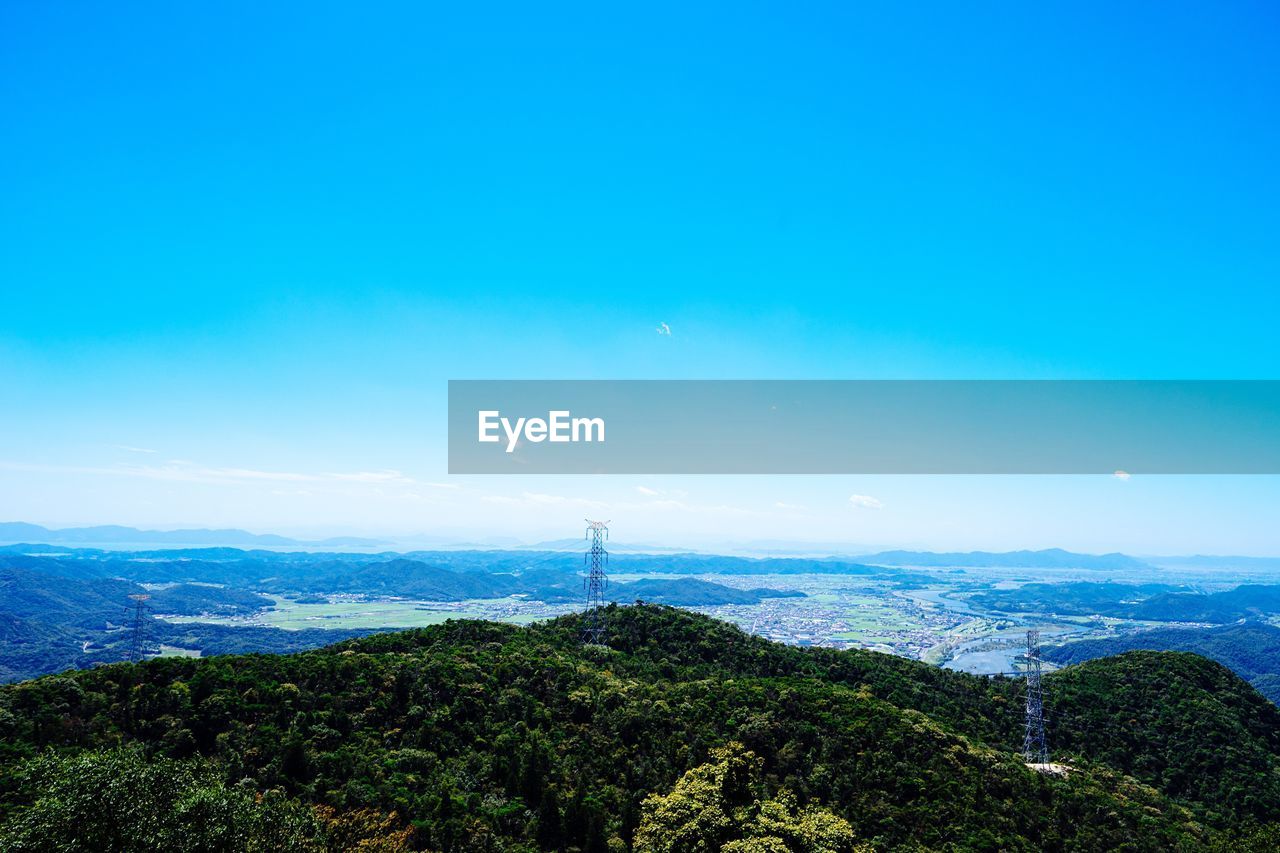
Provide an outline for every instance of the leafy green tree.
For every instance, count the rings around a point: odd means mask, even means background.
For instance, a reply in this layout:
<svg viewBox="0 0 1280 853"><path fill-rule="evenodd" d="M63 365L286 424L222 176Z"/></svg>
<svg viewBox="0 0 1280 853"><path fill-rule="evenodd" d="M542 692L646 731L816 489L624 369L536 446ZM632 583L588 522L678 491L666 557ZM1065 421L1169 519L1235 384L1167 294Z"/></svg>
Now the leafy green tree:
<svg viewBox="0 0 1280 853"><path fill-rule="evenodd" d="M1271 824L1253 825L1244 828L1239 832L1219 838L1212 848L1215 853L1273 853L1280 848L1280 822Z"/></svg>
<svg viewBox="0 0 1280 853"><path fill-rule="evenodd" d="M276 794L259 795L240 787L228 787L192 763L163 759L147 760L137 751L86 752L69 758L46 753L26 764L19 773L19 785L32 801L0 828L0 849L11 851L97 851L191 853L231 853L235 851L323 851L321 828L308 807Z"/></svg>
<svg viewBox="0 0 1280 853"><path fill-rule="evenodd" d="M849 853L856 849L856 839L849 823L828 811L812 806L800 809L794 796L786 791L773 799L761 799L761 759L736 742L711 751L713 761L686 772L667 795L652 795L645 801L642 819L635 838L636 853L700 853L704 851L733 851L737 853Z"/></svg>

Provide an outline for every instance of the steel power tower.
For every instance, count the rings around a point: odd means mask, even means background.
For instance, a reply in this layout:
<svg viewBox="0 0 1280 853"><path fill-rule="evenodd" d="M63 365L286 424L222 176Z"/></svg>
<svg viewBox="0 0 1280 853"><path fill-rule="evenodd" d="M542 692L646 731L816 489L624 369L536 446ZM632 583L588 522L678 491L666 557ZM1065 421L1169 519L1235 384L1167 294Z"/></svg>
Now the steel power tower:
<svg viewBox="0 0 1280 853"><path fill-rule="evenodd" d="M1044 724L1044 716L1042 676L1038 629L1027 630L1026 639L1027 644L1026 659L1026 719L1023 749L1023 757L1027 764L1044 765L1049 764Z"/></svg>
<svg viewBox="0 0 1280 853"><path fill-rule="evenodd" d="M608 554L602 543L608 538L608 521L594 521L587 519L586 537L591 541L590 549L584 556L584 563L588 569L587 577L583 579L586 590L586 607L583 624L583 643L589 645L603 645L605 637L604 608L604 592L608 584L606 569L608 565Z"/></svg>
<svg viewBox="0 0 1280 853"><path fill-rule="evenodd" d="M145 651L145 615L148 608L146 603L150 596L146 594L133 594L128 597L134 602L131 627L132 631L130 650L130 660L136 662L143 658Z"/></svg>

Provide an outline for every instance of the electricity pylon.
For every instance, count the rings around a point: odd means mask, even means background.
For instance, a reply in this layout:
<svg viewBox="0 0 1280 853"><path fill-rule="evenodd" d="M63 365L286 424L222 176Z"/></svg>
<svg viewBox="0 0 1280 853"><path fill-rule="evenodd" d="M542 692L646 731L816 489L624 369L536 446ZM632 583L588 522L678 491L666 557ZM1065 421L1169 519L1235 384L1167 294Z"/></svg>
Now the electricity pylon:
<svg viewBox="0 0 1280 853"><path fill-rule="evenodd" d="M128 597L134 602L131 630L132 629L130 648L130 660L136 662L142 660L145 652L145 615L148 608L146 604L150 597L148 594L133 594Z"/></svg>
<svg viewBox="0 0 1280 853"><path fill-rule="evenodd" d="M584 644L591 645L603 645L605 637L604 608L604 592L608 584L606 570L608 563L608 554L602 543L608 538L608 521L594 521L587 519L586 537L591 540L590 548L584 556L584 563L589 570L584 582L586 593L586 610L584 614L582 635Z"/></svg>
<svg viewBox="0 0 1280 853"><path fill-rule="evenodd" d="M1049 764L1044 724L1044 716L1042 676L1038 629L1027 630L1026 673L1026 718L1023 751L1024 760L1029 764L1044 765Z"/></svg>

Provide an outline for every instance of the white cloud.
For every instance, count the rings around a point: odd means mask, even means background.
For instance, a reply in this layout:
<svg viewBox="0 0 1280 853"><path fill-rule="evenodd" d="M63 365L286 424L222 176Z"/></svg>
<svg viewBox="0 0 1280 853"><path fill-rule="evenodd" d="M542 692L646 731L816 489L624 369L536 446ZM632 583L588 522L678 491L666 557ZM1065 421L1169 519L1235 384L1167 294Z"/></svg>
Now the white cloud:
<svg viewBox="0 0 1280 853"><path fill-rule="evenodd" d="M344 481L374 483L401 482L413 482L397 470L383 470L385 471L345 473L330 473L323 476Z"/></svg>
<svg viewBox="0 0 1280 853"><path fill-rule="evenodd" d="M873 509L882 509L885 505L879 500L871 496L855 494L849 497L850 504L858 508Z"/></svg>
<svg viewBox="0 0 1280 853"><path fill-rule="evenodd" d="M161 479L203 481L274 481L307 482L321 479L314 475L293 472L271 471L241 468L186 466L167 466L163 467L137 467L121 471L139 476Z"/></svg>
<svg viewBox="0 0 1280 853"><path fill-rule="evenodd" d="M654 510L659 511L675 511L683 513L735 516L762 516L766 514L759 511L721 504L692 504L674 497L664 497L635 504L622 503L611 506L613 510L638 511Z"/></svg>
<svg viewBox="0 0 1280 853"><path fill-rule="evenodd" d="M158 452L157 450L128 445L115 444L111 446L117 449L133 453L150 454L154 454Z"/></svg>
<svg viewBox="0 0 1280 853"><path fill-rule="evenodd" d="M170 460L162 465L121 464L114 467L84 466L35 465L0 461L0 469L131 477L164 481L212 484L287 483L362 483L366 484L413 483L412 479L397 471L355 472L349 473L311 473L261 470L248 468L203 466L188 460Z"/></svg>
<svg viewBox="0 0 1280 853"><path fill-rule="evenodd" d="M665 322L661 322L656 329L656 331L659 335L671 337L671 327Z"/></svg>
<svg viewBox="0 0 1280 853"><path fill-rule="evenodd" d="M807 508L803 505L793 504L781 501L777 501L774 505L776 509L791 510L803 510Z"/></svg>
<svg viewBox="0 0 1280 853"><path fill-rule="evenodd" d="M641 494L647 496L657 496L663 493L658 490L643 486L637 486L636 491Z"/></svg>
<svg viewBox="0 0 1280 853"><path fill-rule="evenodd" d="M1122 470L1116 470L1114 473L1114 477L1123 481L1127 481L1131 479L1131 474L1126 471Z"/></svg>
<svg viewBox="0 0 1280 853"><path fill-rule="evenodd" d="M558 505L571 502L573 499L562 496L549 494L524 492L523 498L532 503L552 505Z"/></svg>
<svg viewBox="0 0 1280 853"><path fill-rule="evenodd" d="M597 508L607 508L608 504L592 500L542 493L524 492L518 497L513 497L501 495L483 495L480 499L485 502L506 505L517 505L529 507L566 506Z"/></svg>

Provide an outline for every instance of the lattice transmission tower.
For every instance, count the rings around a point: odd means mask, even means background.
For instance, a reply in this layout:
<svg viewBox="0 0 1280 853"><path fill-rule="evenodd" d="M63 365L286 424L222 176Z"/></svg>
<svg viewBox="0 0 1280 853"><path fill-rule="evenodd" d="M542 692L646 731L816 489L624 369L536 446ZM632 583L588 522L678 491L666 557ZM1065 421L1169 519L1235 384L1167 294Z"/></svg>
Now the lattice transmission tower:
<svg viewBox="0 0 1280 853"><path fill-rule="evenodd" d="M583 581L586 591L586 606L583 623L583 643L590 645L603 645L605 640L604 593L608 585L606 570L608 565L608 554L603 544L608 537L608 521L594 521L587 519L586 538L590 539L590 548L584 556L584 563L589 571Z"/></svg>
<svg viewBox="0 0 1280 853"><path fill-rule="evenodd" d="M1027 644L1026 657L1026 718L1023 748L1023 757L1027 764L1047 765L1049 761L1044 722L1044 698L1039 640L1039 630L1027 630L1026 639Z"/></svg>
<svg viewBox="0 0 1280 853"><path fill-rule="evenodd" d="M146 648L146 623L145 619L148 608L147 602L151 596L147 594L133 594L128 597L134 602L131 624L130 660L136 662L143 659Z"/></svg>

